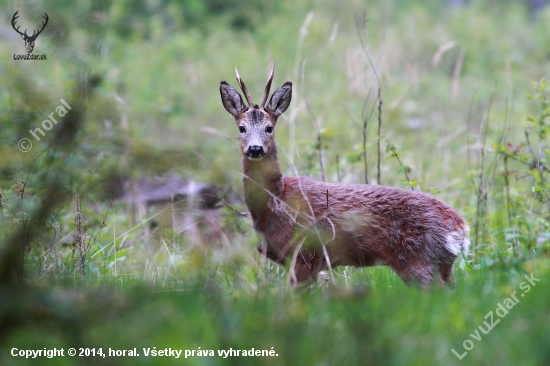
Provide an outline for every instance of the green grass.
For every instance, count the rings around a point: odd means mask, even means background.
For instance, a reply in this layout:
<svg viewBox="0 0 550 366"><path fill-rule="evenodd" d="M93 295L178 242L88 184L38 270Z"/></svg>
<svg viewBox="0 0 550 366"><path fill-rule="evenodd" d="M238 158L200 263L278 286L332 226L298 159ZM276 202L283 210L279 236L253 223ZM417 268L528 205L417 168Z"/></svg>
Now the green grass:
<svg viewBox="0 0 550 366"><path fill-rule="evenodd" d="M0 330L0 365L126 364L421 365L462 364L541 365L550 363L548 322L550 232L547 183L538 176L523 133L528 128L542 165L547 165L549 120L544 88L531 85L550 75L550 8L531 19L521 3L502 0L488 6L477 0L465 7L449 9L440 1L361 2L297 1L291 3L256 1L218 3L189 0L182 2L52 2L46 6L51 22L37 42L35 53L47 53L48 62L13 62L12 53L24 53L23 42L11 29L12 8L0 19L0 27L13 37L0 39ZM220 79L236 85L233 71L236 66L256 100L263 89L271 62L276 62L274 88L291 79L294 85L292 105L277 125L276 133L284 174L321 178L316 138L305 104L306 98L320 127L327 181L364 182L361 121L366 99L367 111L375 106L376 81L359 39L354 19L366 10L367 23L359 29L381 77L383 107L382 184L405 187L398 160L390 158L392 145L413 179L458 210L472 226L473 248L455 264L456 288L426 291L404 285L389 268L335 268L335 284L291 288L286 270L267 261L253 249L260 242L249 221L225 206L213 223L203 211L169 207L157 217L158 209L142 209L112 200L124 180L170 174L221 185L233 205L242 212L242 170L234 122L222 107L218 90ZM10 356L12 347L22 349L67 348L138 349L139 357L75 357L28 359ZM25 154L16 146L54 110L62 97L75 108ZM214 351L216 357L196 356L182 359L143 357L143 348ZM519 300L488 334L481 333L486 316L514 293ZM376 183L376 112L370 122L366 155L371 183ZM217 357L217 350L269 350L273 347L278 357ZM75 237L84 234L88 252L82 267ZM43 10L20 8L29 25ZM530 274L539 279L527 294L521 284ZM24 248L23 267L16 267L21 259L9 249ZM206 235L208 228L224 233L216 238ZM153 216L162 223L156 229L149 226ZM199 235L192 234L188 223L197 224ZM80 213L75 209L75 195L80 196ZM451 350L461 354L473 345L461 361ZM183 224L172 218L187 214ZM75 221L82 214L80 232Z"/></svg>
<svg viewBox="0 0 550 366"><path fill-rule="evenodd" d="M20 297L3 300L3 310L11 313L14 323L21 319L23 323L3 341L3 350L14 348L25 349L83 347L109 349L138 349L139 358L71 358L39 359L40 364L160 364L216 365L221 364L332 365L337 364L458 365L464 362L469 364L536 365L546 364L550 356L546 346L550 338L546 328L549 318L547 304L550 299L547 283L550 279L550 271L547 261L532 261L513 268L499 265L474 271L466 276L459 274L455 290L421 291L394 279L391 286L373 286L360 283L374 281L386 284L385 273L377 268L353 277L354 285L347 287L343 283L327 288L310 288L291 290L262 284L256 292L227 291L202 287L189 288L155 287L139 281L107 278L102 285L78 287L58 285L48 288L33 288ZM184 361L171 358L144 358L142 349L149 347L189 350L214 350L215 357L189 357ZM218 357L217 350L272 349L277 352L278 357ZM515 292L518 301L501 319L497 314L498 305ZM471 337L479 326L487 329L485 316L493 311L494 329L485 334L479 331L481 341ZM522 298L524 274L532 274L539 281ZM4 353L4 362L15 365L36 364L36 360L7 357ZM450 350L465 353L463 344L469 338L475 347L460 361Z"/></svg>

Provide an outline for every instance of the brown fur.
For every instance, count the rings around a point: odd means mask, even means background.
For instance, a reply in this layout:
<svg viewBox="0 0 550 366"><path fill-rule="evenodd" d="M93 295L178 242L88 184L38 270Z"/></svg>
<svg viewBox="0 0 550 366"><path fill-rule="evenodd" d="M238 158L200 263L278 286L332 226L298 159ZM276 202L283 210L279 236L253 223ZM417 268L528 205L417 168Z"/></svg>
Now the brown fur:
<svg viewBox="0 0 550 366"><path fill-rule="evenodd" d="M223 81L220 87L223 105L235 118L237 125L241 128L240 141L243 160L245 200L252 216L254 229L262 234L266 242L257 250L280 265L292 260L291 277L294 283L317 278L320 271L332 267L344 265L360 267L381 264L390 266L404 281L430 286L436 278L442 283L453 283L452 266L460 251L467 250L469 229L464 219L455 211L443 202L427 194L389 187L357 184L333 184L316 181L306 177L286 177L281 174L274 134L265 132L267 127L276 125L278 116L286 110L291 98L291 83L286 83L275 92L267 106L254 105L250 98L248 108L244 104L239 93ZM250 150L251 146L263 152L261 156L251 156ZM247 94L246 88L238 76L243 92Z"/></svg>

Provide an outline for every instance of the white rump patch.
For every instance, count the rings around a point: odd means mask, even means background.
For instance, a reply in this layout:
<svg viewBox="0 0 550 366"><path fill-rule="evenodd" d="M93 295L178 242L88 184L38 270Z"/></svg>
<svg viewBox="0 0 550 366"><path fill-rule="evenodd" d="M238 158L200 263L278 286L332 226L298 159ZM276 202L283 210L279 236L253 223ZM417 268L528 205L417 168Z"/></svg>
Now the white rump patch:
<svg viewBox="0 0 550 366"><path fill-rule="evenodd" d="M464 251L465 254L467 254L470 244L469 236L470 230L466 223L462 228L452 233L447 236L445 246L453 255L458 256L461 251Z"/></svg>

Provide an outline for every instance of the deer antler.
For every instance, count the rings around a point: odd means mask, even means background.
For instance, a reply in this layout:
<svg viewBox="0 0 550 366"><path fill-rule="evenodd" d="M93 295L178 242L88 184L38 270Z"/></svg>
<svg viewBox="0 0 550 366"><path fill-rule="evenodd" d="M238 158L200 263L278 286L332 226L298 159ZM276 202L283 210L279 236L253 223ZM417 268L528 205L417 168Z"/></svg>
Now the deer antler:
<svg viewBox="0 0 550 366"><path fill-rule="evenodd" d="M44 29L48 22L49 18L46 12L45 15L42 17L45 18L45 22L43 22L43 25L41 30L36 33L36 31L33 32L33 36L31 37L37 37Z"/></svg>
<svg viewBox="0 0 550 366"><path fill-rule="evenodd" d="M43 17L45 18L45 22L42 23L42 28L40 31L36 30L35 29L31 37L27 33L27 28L23 34L19 30L20 26L19 25L16 29L16 19L19 18L18 11L16 11L13 16L12 18L12 22L11 23L14 30L21 35L25 37L25 39L35 39L44 29L48 22L49 18L46 12L44 16Z"/></svg>
<svg viewBox="0 0 550 366"><path fill-rule="evenodd" d="M268 79L260 105L261 108L263 108L268 98L274 74L274 63L273 63L269 78Z"/></svg>
<svg viewBox="0 0 550 366"><path fill-rule="evenodd" d="M26 28L24 33L19 32L19 27L15 28L15 23L17 19L18 17L19 19L19 10L17 10L11 19L11 25L16 32L25 37L25 39L29 38L32 39L36 39L41 32L46 28L46 24L48 24L48 20L49 20L48 14L44 13L43 19L44 18L47 20L44 22L42 22L42 29L38 30L37 28L32 34L32 36L28 36Z"/></svg>
<svg viewBox="0 0 550 366"><path fill-rule="evenodd" d="M18 11L16 11L13 16L12 18L12 22L11 23L14 30L18 33L23 36L27 36L26 33L26 29L24 34L19 31L19 25L16 29L16 19L19 18Z"/></svg>
<svg viewBox="0 0 550 366"><path fill-rule="evenodd" d="M254 104L250 95L247 89L238 72L236 68L235 67L236 77L241 89L245 95L245 97L249 105L249 107L252 107Z"/></svg>

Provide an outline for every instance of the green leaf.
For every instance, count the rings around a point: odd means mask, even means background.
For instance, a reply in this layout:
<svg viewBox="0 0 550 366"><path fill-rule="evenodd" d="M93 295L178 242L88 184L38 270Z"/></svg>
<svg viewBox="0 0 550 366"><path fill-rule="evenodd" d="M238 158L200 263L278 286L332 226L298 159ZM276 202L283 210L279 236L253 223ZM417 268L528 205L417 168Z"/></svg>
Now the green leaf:
<svg viewBox="0 0 550 366"><path fill-rule="evenodd" d="M415 187L419 185L421 183L418 180L414 179L412 180L403 182L408 186L411 187Z"/></svg>
<svg viewBox="0 0 550 366"><path fill-rule="evenodd" d="M397 173L404 173L408 174L411 173L412 169L408 166L403 166L398 169Z"/></svg>
<svg viewBox="0 0 550 366"><path fill-rule="evenodd" d="M444 190L434 187L427 187L428 191L429 189L430 194L436 194L444 192Z"/></svg>
<svg viewBox="0 0 550 366"><path fill-rule="evenodd" d="M346 156L346 161L351 164L358 162L360 162L362 159L362 155L359 153L348 153Z"/></svg>
<svg viewBox="0 0 550 366"><path fill-rule="evenodd" d="M327 139L328 139L334 136L335 134L333 129L329 128L324 128L320 131L322 138Z"/></svg>

